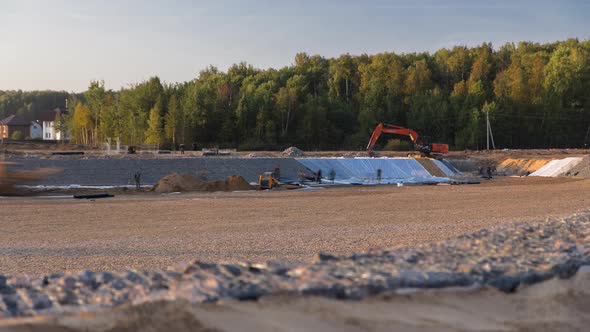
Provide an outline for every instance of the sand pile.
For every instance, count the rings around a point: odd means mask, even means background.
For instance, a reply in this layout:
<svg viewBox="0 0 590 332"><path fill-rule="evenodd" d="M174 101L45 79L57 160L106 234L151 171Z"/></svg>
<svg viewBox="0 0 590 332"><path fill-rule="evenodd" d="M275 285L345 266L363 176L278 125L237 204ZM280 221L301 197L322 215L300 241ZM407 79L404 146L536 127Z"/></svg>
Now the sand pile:
<svg viewBox="0 0 590 332"><path fill-rule="evenodd" d="M223 180L209 182L207 186L207 191L213 192L218 191L238 191L251 190L255 190L256 188L248 183L243 177L234 175L235 176L230 176Z"/></svg>
<svg viewBox="0 0 590 332"><path fill-rule="evenodd" d="M571 170L581 162L583 158L579 157L568 157L570 158L558 159L552 160L544 166L539 169L531 174L529 175L533 176L552 177L563 176L571 172Z"/></svg>
<svg viewBox="0 0 590 332"><path fill-rule="evenodd" d="M567 171L564 175L566 176L579 177L586 178L590 178L590 156L586 156L577 164Z"/></svg>
<svg viewBox="0 0 590 332"><path fill-rule="evenodd" d="M552 160L548 159L519 159L507 158L500 163L497 167L497 171L500 173L505 173L511 175L524 175L532 173L536 171L544 166Z"/></svg>
<svg viewBox="0 0 590 332"><path fill-rule="evenodd" d="M227 177L225 181L226 185L226 190L230 191L243 190L255 190L256 188L248 183L243 177L234 175L235 176L231 176Z"/></svg>
<svg viewBox="0 0 590 332"><path fill-rule="evenodd" d="M255 190L257 187L251 186L242 176L230 176L223 180L209 182L201 180L190 174L181 174L173 173L162 178L154 187L154 191L158 193L185 192L200 192L232 191L251 190Z"/></svg>
<svg viewBox="0 0 590 332"><path fill-rule="evenodd" d="M154 191L158 193L182 192L193 191L207 191L207 187L208 183L199 179L192 175L188 174L184 174L172 173L162 178L154 187Z"/></svg>
<svg viewBox="0 0 590 332"><path fill-rule="evenodd" d="M304 156L304 152L296 147L289 147L289 148L283 151L282 153L284 156L295 157L300 157Z"/></svg>

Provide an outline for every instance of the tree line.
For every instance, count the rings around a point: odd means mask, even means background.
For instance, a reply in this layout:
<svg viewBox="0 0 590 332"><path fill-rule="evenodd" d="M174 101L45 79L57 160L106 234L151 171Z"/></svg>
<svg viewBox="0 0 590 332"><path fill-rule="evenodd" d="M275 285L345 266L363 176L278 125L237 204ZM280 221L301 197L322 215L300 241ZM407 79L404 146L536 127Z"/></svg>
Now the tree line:
<svg viewBox="0 0 590 332"><path fill-rule="evenodd" d="M65 108L66 99L73 95L65 91L4 91L0 90L0 120L14 114L23 117L25 120L32 121L39 119L43 113L50 109L54 109L58 107Z"/></svg>
<svg viewBox="0 0 590 332"><path fill-rule="evenodd" d="M278 149L293 145L306 149L363 149L374 126L381 122L410 127L433 141L448 143L455 149L482 149L486 141L486 114L490 120L496 146L506 148L582 147L590 142L590 41L569 40L543 44L527 42L508 43L495 50L488 42L476 47L459 46L430 53L397 54L392 52L356 56L345 54L333 59L299 52L293 64L279 69L259 69L245 63L235 64L225 72L209 66L190 82L164 84L157 76L117 91L105 89L104 82L92 81L85 93L67 95L70 113L65 120L75 142L96 146L108 139L120 138L124 144L135 145L146 143L167 147L195 143L202 147L236 147L243 150ZM11 108L26 111L35 108L22 97L6 98L7 94L20 95L15 92L0 92L0 114L5 114Z"/></svg>

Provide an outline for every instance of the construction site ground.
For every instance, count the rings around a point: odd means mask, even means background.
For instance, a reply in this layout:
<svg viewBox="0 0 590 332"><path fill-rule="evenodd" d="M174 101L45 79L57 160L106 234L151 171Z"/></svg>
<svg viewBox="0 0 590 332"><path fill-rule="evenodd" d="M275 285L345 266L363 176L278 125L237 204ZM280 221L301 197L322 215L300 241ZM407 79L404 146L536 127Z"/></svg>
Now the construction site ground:
<svg viewBox="0 0 590 332"><path fill-rule="evenodd" d="M314 190L217 193L190 193L167 195L146 194L124 195L92 201L61 198L18 197L0 198L0 265L5 273L46 273L87 269L99 271L133 268L144 269L162 268L195 259L220 262L281 260L307 262L315 260L319 251L342 255L374 249L410 246L430 241L437 241L468 232L509 222L567 215L588 208L590 196L590 179L563 178L501 177L482 181L480 185L397 186L348 186Z"/></svg>

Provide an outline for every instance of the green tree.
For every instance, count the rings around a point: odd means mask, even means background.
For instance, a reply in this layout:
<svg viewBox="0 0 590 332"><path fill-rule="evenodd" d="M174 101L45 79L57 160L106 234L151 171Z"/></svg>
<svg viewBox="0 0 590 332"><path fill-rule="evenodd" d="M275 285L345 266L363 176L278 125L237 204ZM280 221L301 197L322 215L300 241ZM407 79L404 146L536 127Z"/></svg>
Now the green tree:
<svg viewBox="0 0 590 332"><path fill-rule="evenodd" d="M104 86L104 81L91 81L90 85L88 89L85 93L85 97L87 101L89 112L89 114L92 124L90 137L91 139L89 143L95 146L99 145L99 141L102 137L99 132L100 123L105 103L106 92Z"/></svg>
<svg viewBox="0 0 590 332"><path fill-rule="evenodd" d="M148 128L145 135L146 139L146 143L150 144L154 144L159 147L162 143L163 139L163 130L162 111L161 100L158 100L155 104L150 111L149 119L148 124Z"/></svg>
<svg viewBox="0 0 590 332"><path fill-rule="evenodd" d="M431 73L425 60L415 61L415 63L407 69L407 73L406 78L404 85L404 90L405 94L409 96L423 93L432 88Z"/></svg>
<svg viewBox="0 0 590 332"><path fill-rule="evenodd" d="M225 73L212 66L207 68L190 81L171 85L162 83L157 76L115 91L106 90L103 82L92 81L85 93L76 94L59 91L0 91L0 118L16 114L28 120L37 120L49 109L64 108L67 98L70 114L63 119L76 142L95 146L107 138L120 137L124 144L135 145L147 142L193 142L205 146L221 145L255 149L273 149L295 144L303 148L360 149L366 145L367 138L378 122L391 123L416 129L420 134L451 144L452 148L481 148L485 139L485 110L489 109L497 146L513 148L556 147L582 147L590 122L590 41L568 40L543 44L530 42L508 43L495 50L488 42L476 47L459 46L434 52L399 54L388 52L372 55L363 54L356 56L345 54L335 58L300 53L295 56L294 64L280 68L258 69L244 63L232 65Z"/></svg>
<svg viewBox="0 0 590 332"><path fill-rule="evenodd" d="M176 145L178 136L179 129L181 126L182 116L179 103L177 98L174 93L170 98L168 106L168 111L165 116L165 138L169 140L174 145Z"/></svg>

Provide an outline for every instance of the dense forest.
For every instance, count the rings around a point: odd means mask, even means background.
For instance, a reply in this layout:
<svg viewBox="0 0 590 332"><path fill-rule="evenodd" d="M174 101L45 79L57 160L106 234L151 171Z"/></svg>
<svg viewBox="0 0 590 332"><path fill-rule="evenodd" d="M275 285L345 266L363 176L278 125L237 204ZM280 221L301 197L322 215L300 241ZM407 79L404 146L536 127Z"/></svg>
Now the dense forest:
<svg viewBox="0 0 590 332"><path fill-rule="evenodd" d="M10 115L17 114L30 121L38 119L42 112L58 107L65 108L66 99L72 95L65 91L33 91L29 92L19 91L0 91L0 120Z"/></svg>
<svg viewBox="0 0 590 332"><path fill-rule="evenodd" d="M0 91L0 117L16 113L33 120L40 110L64 106L67 97L70 112L64 123L72 133L74 142L92 145L119 137L124 144L158 144L163 147L175 145L196 143L200 146L236 147L240 149L277 149L293 145L306 149L363 149L371 132L379 121L410 127L434 141L449 143L453 149L482 149L486 139L486 112L489 116L497 148L516 148L581 147L590 142L590 41L569 40L546 44L523 42L516 44L508 43L496 49L487 43L471 48L460 46L435 52L402 54L388 53L354 56L347 54L334 58L298 53L293 65L279 69L258 69L244 63L233 65L225 73L213 67L205 68L193 81L174 84L163 84L158 76L118 91L106 90L103 82L92 81L85 93Z"/></svg>

